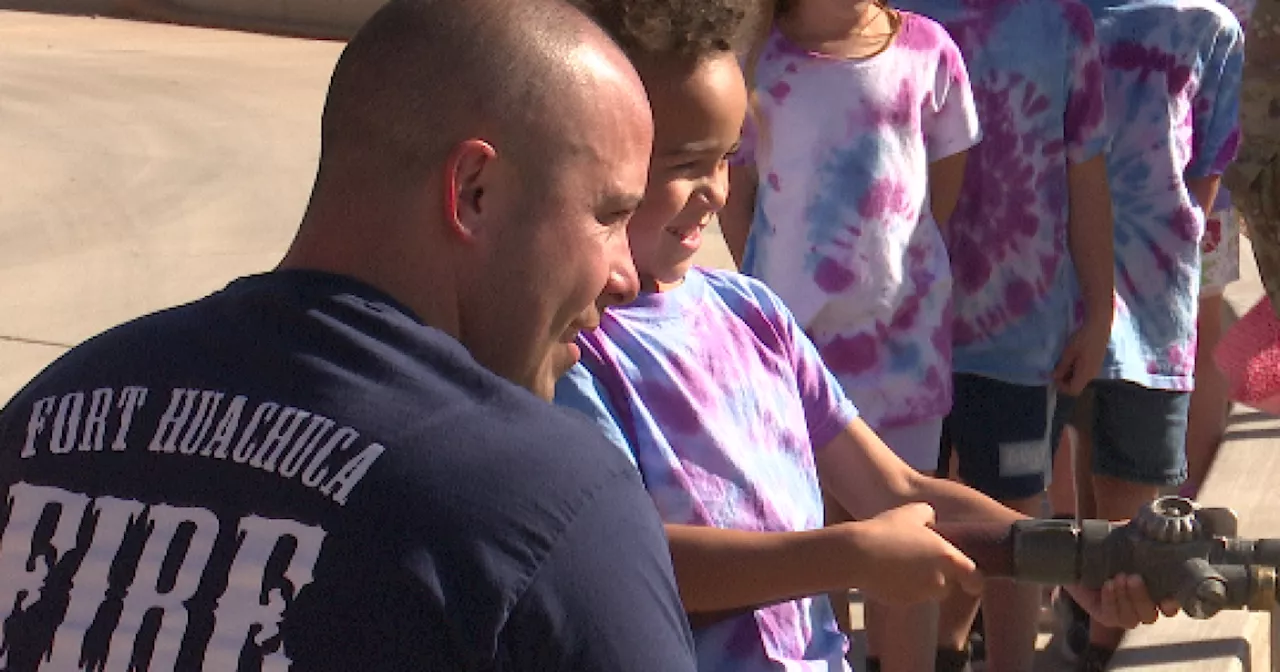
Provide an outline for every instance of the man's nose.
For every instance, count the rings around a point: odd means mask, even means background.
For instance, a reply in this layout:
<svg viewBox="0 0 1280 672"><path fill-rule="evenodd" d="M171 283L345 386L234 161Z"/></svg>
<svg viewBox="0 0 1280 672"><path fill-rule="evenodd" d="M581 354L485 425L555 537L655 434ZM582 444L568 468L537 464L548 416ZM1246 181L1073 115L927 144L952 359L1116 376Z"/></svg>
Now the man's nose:
<svg viewBox="0 0 1280 672"><path fill-rule="evenodd" d="M610 261L610 270L606 285L601 296L602 307L613 305L620 305L632 302L638 295L640 285L637 273L629 247L628 236L619 236L616 244L609 249Z"/></svg>

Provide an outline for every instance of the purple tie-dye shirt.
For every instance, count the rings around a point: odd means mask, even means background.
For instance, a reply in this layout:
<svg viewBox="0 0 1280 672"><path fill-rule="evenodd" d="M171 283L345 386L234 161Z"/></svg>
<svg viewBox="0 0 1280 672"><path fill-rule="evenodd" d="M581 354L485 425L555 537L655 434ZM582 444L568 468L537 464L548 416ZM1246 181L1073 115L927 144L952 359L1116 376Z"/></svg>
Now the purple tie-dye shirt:
<svg viewBox="0 0 1280 672"><path fill-rule="evenodd" d="M1200 248L1206 218L1187 190L1185 179L1220 175L1235 155L1239 139L1238 114L1242 68L1242 31L1234 15L1215 0L1090 0L1106 74L1107 117L1114 136L1107 157L1115 222L1117 311L1102 377L1131 381L1150 388L1186 391L1193 387Z"/></svg>
<svg viewBox="0 0 1280 672"><path fill-rule="evenodd" d="M984 139L969 152L962 195L946 229L954 282L954 365L957 372L977 374L1021 385L1046 385L1075 323L1076 278L1067 249L1069 208L1068 167L1099 155L1107 144L1103 75L1091 14L1078 0L905 0L894 3L943 23L965 56Z"/></svg>
<svg viewBox="0 0 1280 672"><path fill-rule="evenodd" d="M744 530L785 532L816 529L823 525L823 508L813 452L829 443L858 413L824 366L816 350L778 298L761 283L739 274L694 268L681 286L667 292L643 294L634 303L606 311L599 329L580 338L584 359L558 384L556 403L586 412L635 461L664 522ZM767 670L843 670L846 645L825 595L776 604L694 631L701 672L763 672Z"/></svg>
<svg viewBox="0 0 1280 672"><path fill-rule="evenodd" d="M951 405L951 275L945 245L928 206L928 163L968 149L979 137L977 117L961 54L941 26L926 18L902 11L901 32L888 49L872 58L854 60L830 57L802 50L774 30L760 56L756 75L763 134L748 123L735 163L754 162L760 178L755 214L742 270L763 280L783 298L818 346L824 360L873 427L889 428L945 416Z"/></svg>

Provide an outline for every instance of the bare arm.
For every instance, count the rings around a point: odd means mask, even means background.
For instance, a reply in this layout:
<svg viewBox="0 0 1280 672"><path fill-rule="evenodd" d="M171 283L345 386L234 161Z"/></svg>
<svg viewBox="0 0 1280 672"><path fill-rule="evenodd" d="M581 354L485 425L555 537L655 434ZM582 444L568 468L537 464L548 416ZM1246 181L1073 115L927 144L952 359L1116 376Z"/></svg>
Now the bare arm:
<svg viewBox="0 0 1280 672"><path fill-rule="evenodd" d="M1211 175L1204 177L1187 179L1186 183L1188 190L1207 216L1210 214L1218 192L1221 180L1221 175Z"/></svg>
<svg viewBox="0 0 1280 672"><path fill-rule="evenodd" d="M913 581L923 583L933 579L943 584L949 576L972 581L972 567L947 543L923 527L934 518L914 520L915 528L890 513L887 529L879 515L911 502L956 500L959 504L946 504L961 515L950 518L1015 519L1020 515L960 485L921 476L893 454L862 420L857 419L817 453L819 475L825 490L859 522L842 521L821 530L791 533L752 532L669 524L666 528L678 584L687 612L710 612L779 601L797 596L874 586L883 594L894 596L921 590ZM919 555L931 558L932 567L900 559L888 563L884 554L895 541L920 545Z"/></svg>
<svg viewBox="0 0 1280 672"><path fill-rule="evenodd" d="M1070 165L1068 169L1069 201L1068 244L1085 305L1087 319L1105 320L1109 331L1114 305L1114 233L1109 183L1104 155L1100 154L1082 163Z"/></svg>
<svg viewBox="0 0 1280 672"><path fill-rule="evenodd" d="M1100 154L1090 159L1068 167L1069 208L1068 231L1068 245L1085 308L1084 323L1068 340L1053 373L1053 377L1059 388L1070 395L1079 394L1087 384L1099 374L1105 355L1113 320L1115 283L1114 264L1114 232L1110 189L1104 155Z"/></svg>
<svg viewBox="0 0 1280 672"><path fill-rule="evenodd" d="M730 185L726 205L719 214L720 225L728 248L736 266L741 267L747 239L753 222L758 177L754 165L733 165L730 169Z"/></svg>
<svg viewBox="0 0 1280 672"><path fill-rule="evenodd" d="M1011 522L1026 517L972 489L952 481L924 476L897 457L861 419L856 419L816 454L819 476L824 488L842 508L858 519L865 519L910 502L921 502L932 505L940 521L980 521Z"/></svg>
<svg viewBox="0 0 1280 672"><path fill-rule="evenodd" d="M954 482L922 475L903 462L860 420L854 420L846 429L817 453L817 467L824 488L834 501L827 506L837 516L843 511L858 519L906 501L921 501L932 505L940 521L989 521L1009 524L1026 516L1006 507L976 491ZM1157 618L1157 609L1140 578L1121 575L1107 583L1100 592L1073 586L1064 587L1098 621L1114 627L1133 628L1140 622L1151 623ZM1160 606L1166 615L1173 615L1177 610L1175 602ZM914 576L905 568L900 574L908 581ZM969 587L971 579L960 575L963 584Z"/></svg>
<svg viewBox="0 0 1280 672"><path fill-rule="evenodd" d="M961 193L967 158L967 150L943 158L929 164L928 174L931 211L939 227L945 227L955 209Z"/></svg>
<svg viewBox="0 0 1280 672"><path fill-rule="evenodd" d="M850 575L856 573L858 538L857 530L847 525L802 532L756 532L699 526L667 524L666 531L677 582L686 611L693 613L710 612L772 603L803 595L815 594L856 584Z"/></svg>

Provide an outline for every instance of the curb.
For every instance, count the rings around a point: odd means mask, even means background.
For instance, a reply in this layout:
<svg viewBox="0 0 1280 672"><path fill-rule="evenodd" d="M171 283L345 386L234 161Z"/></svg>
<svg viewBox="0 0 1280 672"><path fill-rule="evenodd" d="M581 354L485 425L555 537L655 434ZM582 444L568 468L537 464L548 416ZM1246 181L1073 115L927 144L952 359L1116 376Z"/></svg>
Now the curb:
<svg viewBox="0 0 1280 672"><path fill-rule="evenodd" d="M297 38L336 40L347 40L368 17L382 5L385 0L0 0L0 10L30 11L44 13L101 16L207 28L234 30Z"/></svg>

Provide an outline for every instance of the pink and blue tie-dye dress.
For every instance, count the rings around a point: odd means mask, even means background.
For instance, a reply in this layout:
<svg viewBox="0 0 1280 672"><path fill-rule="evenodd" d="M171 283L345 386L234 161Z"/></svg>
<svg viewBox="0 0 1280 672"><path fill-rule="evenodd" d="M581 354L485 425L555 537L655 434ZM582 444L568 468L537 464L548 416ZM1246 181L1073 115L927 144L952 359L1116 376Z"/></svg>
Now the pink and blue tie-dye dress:
<svg viewBox="0 0 1280 672"><path fill-rule="evenodd" d="M945 246L928 204L928 163L966 150L978 140L979 129L967 75L959 50L941 27L929 19L903 11L900 33L888 49L868 59L841 59L804 51L775 30L761 53L756 72L761 121L748 125L736 163L753 162L760 177L755 213L742 270L762 280L780 295L814 340L828 366L873 427L886 429L944 417L951 405L951 275Z"/></svg>
<svg viewBox="0 0 1280 672"><path fill-rule="evenodd" d="M1068 167L1099 155L1107 145L1103 76L1092 16L1078 0L906 0L894 3L941 22L955 40L966 60L984 139L968 153L963 192L946 230L955 288L954 369L1021 385L1046 385L1075 323L1076 278L1067 247L1069 214Z"/></svg>
<svg viewBox="0 0 1280 672"><path fill-rule="evenodd" d="M1238 113L1242 67L1242 30L1232 13L1214 0L1087 0L1094 17L1106 74L1107 115L1114 137L1106 156L1113 199L1116 252L1117 312L1102 377L1129 381L1151 388L1184 391L1192 389L1195 357L1195 325L1199 287L1200 241L1205 229L1205 214L1186 188L1184 179L1220 175L1234 157L1239 140Z"/></svg>
<svg viewBox="0 0 1280 672"><path fill-rule="evenodd" d="M584 359L558 384L556 403L583 411L635 461L664 522L745 530L782 532L817 529L824 521L814 455L858 415L780 299L759 282L738 274L694 268L679 287L666 292L643 294L632 304L607 310L598 330L579 339ZM825 595L791 601L736 616L694 632L700 671L706 672L763 672L771 670L843 670L846 645Z"/></svg>

